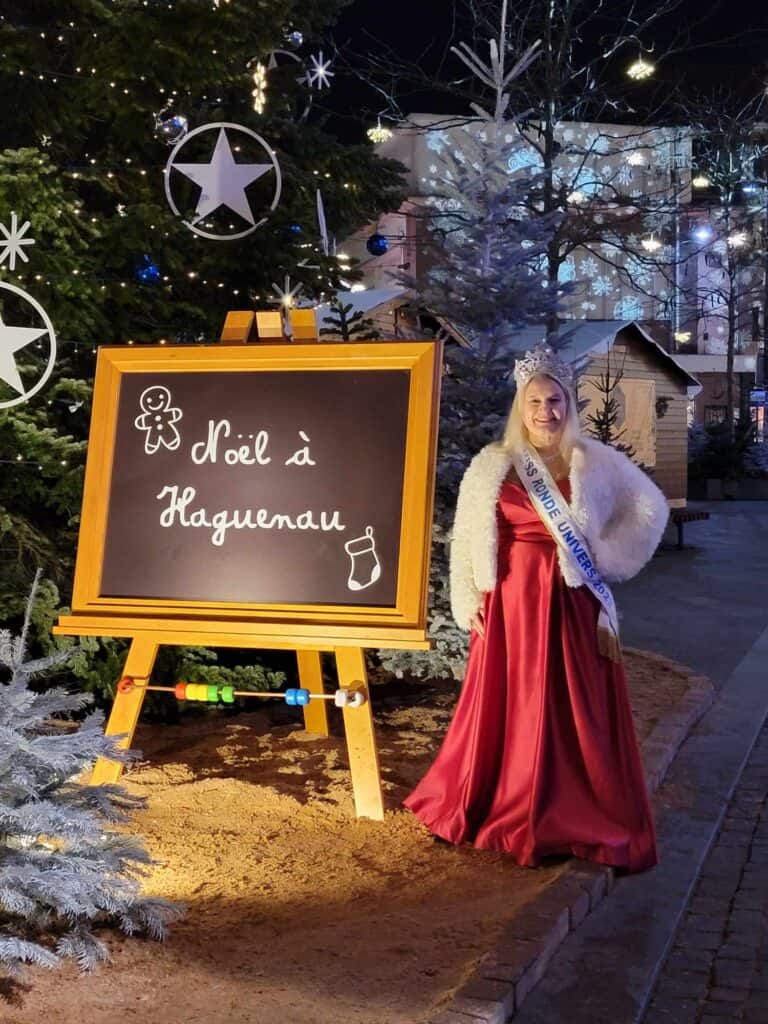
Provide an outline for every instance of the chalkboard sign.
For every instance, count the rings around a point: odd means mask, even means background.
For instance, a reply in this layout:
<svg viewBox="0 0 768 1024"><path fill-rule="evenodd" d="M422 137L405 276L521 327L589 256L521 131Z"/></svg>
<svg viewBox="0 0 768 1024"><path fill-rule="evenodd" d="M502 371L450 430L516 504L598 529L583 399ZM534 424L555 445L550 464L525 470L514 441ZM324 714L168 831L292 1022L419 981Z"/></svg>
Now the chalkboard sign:
<svg viewBox="0 0 768 1024"><path fill-rule="evenodd" d="M188 615L226 622L252 619L396 626L424 631L436 435L439 347L427 342L398 343L105 348L99 353L72 613L126 615L136 618Z"/></svg>

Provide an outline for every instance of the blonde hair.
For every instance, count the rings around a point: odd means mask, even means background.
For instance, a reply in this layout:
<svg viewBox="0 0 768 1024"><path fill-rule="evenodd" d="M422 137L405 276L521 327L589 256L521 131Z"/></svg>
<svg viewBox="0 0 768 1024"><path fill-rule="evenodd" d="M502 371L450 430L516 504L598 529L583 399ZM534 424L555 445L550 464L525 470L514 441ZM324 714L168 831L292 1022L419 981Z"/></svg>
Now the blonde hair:
<svg viewBox="0 0 768 1024"><path fill-rule="evenodd" d="M546 374L539 374L529 379L523 388L518 388L513 401L505 426L502 442L505 448L510 451L518 451L525 445L530 443L529 433L524 423L522 408L525 393L532 380L550 380L555 382L564 393L566 402L566 411L561 438L561 450L565 458L569 461L574 444L581 436L581 432L576 397L572 390L560 381Z"/></svg>

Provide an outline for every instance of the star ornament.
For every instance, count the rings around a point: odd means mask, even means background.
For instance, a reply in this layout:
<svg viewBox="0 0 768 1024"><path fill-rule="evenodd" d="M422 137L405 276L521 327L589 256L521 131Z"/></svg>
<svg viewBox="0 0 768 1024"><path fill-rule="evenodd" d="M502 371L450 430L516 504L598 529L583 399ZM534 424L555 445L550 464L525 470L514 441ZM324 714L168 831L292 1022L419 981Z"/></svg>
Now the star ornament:
<svg viewBox="0 0 768 1024"><path fill-rule="evenodd" d="M32 238L23 238L30 226L30 222L26 221L19 227L16 212L11 213L11 226L10 231L5 224L0 223L0 232L4 238L0 240L0 265L9 259L9 269L13 272L16 268L16 257L20 257L24 262L28 262L28 257L22 247L36 244Z"/></svg>
<svg viewBox="0 0 768 1024"><path fill-rule="evenodd" d="M20 327L7 324L0 318L0 381L15 393L10 399L0 399L0 409L12 407L28 400L42 388L52 373L55 364L56 350L56 340L53 326L44 309L32 296L15 286L0 281L0 294L7 292L16 298L12 300L15 309L18 304L18 299L31 306L37 315L35 319L42 320L43 327ZM16 354L47 335L49 342L49 355L43 371L31 387L26 388L21 376L16 360Z"/></svg>
<svg viewBox="0 0 768 1024"><path fill-rule="evenodd" d="M200 189L193 216L183 220L185 225L200 236L218 241L230 240L244 237L254 231L266 221L268 213L275 209L279 201L281 189L281 171L274 152L262 138L250 129L236 124L222 122L202 126L184 136L171 152L164 174L166 197L175 215L183 216L172 195L172 170L177 172L195 183ZM268 175L275 175L271 205L265 215L257 220L246 190L252 183ZM206 132L215 133L216 140L211 157L207 162L181 162L178 158L183 148L194 138ZM203 229L199 224L226 210L236 213L249 227L234 233L215 232ZM236 161L229 138L241 132L248 140L246 148L267 156L266 162L240 163Z"/></svg>

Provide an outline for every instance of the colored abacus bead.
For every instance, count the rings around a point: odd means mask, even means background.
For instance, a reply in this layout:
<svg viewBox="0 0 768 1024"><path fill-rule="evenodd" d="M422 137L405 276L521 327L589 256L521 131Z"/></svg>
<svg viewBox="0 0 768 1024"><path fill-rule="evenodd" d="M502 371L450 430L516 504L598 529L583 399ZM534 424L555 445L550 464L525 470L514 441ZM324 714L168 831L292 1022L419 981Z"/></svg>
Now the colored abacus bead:
<svg viewBox="0 0 768 1024"><path fill-rule="evenodd" d="M182 682L175 684L174 691L176 699L184 702L187 698L186 693L188 683Z"/></svg>
<svg viewBox="0 0 768 1024"><path fill-rule="evenodd" d="M187 688L187 699L193 701L200 701L205 700L206 696L207 686L204 684L194 683L196 684L189 684Z"/></svg>
<svg viewBox="0 0 768 1024"><path fill-rule="evenodd" d="M295 706L297 703L297 689L293 688L290 688L285 691L284 697L286 705Z"/></svg>
<svg viewBox="0 0 768 1024"><path fill-rule="evenodd" d="M296 689L296 699L295 703L300 706L307 706L310 702L310 690L303 688Z"/></svg>
<svg viewBox="0 0 768 1024"><path fill-rule="evenodd" d="M219 696L219 689L218 685L214 684L208 684L206 688L206 694L205 699L209 702L218 702Z"/></svg>
<svg viewBox="0 0 768 1024"><path fill-rule="evenodd" d="M134 689L135 685L133 678L129 677L123 677L118 681L117 688L118 692L122 694L130 693Z"/></svg>
<svg viewBox="0 0 768 1024"><path fill-rule="evenodd" d="M231 704L235 702L234 691L234 686L230 685L226 685L221 687L220 693L222 702L226 704Z"/></svg>
<svg viewBox="0 0 768 1024"><path fill-rule="evenodd" d="M361 690L351 690L339 689L335 691L334 702L337 707L359 707L366 703L366 694Z"/></svg>

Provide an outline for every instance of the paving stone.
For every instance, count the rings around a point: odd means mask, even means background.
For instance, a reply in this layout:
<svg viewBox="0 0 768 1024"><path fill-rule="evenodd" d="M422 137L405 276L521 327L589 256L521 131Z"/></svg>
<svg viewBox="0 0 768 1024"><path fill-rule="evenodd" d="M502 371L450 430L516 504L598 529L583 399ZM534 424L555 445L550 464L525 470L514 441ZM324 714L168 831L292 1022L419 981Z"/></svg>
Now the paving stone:
<svg viewBox="0 0 768 1024"><path fill-rule="evenodd" d="M712 878L702 879L697 886L697 894L699 895L729 900L733 893L735 885L717 876L716 878Z"/></svg>
<svg viewBox="0 0 768 1024"><path fill-rule="evenodd" d="M737 890L732 901L732 910L753 910L761 906L760 901L755 899L754 894Z"/></svg>
<svg viewBox="0 0 768 1024"><path fill-rule="evenodd" d="M745 1003L749 995L749 991L748 987L743 988L725 987L714 987L710 990L709 997L710 1000L731 1002L741 1004Z"/></svg>
<svg viewBox="0 0 768 1024"><path fill-rule="evenodd" d="M760 944L759 936L755 936L751 942L749 935L743 935L739 935L737 939L731 938L719 948L718 954L727 958L747 960L753 958Z"/></svg>
<svg viewBox="0 0 768 1024"><path fill-rule="evenodd" d="M691 950L682 950L675 947L664 964L663 971L686 971L709 976L710 966L715 955L700 951L693 957Z"/></svg>
<svg viewBox="0 0 768 1024"><path fill-rule="evenodd" d="M721 936L711 932L695 930L684 925L676 937L676 944L683 949L715 951L721 946L722 940Z"/></svg>
<svg viewBox="0 0 768 1024"><path fill-rule="evenodd" d="M689 929L699 932L714 933L720 936L724 936L725 924L726 918L713 915L708 915L689 913L684 919L682 928Z"/></svg>
<svg viewBox="0 0 768 1024"><path fill-rule="evenodd" d="M544 950L544 944L538 941L521 939L505 935L496 945L488 958L489 963L503 964L517 969L522 973L537 959L539 958ZM479 966L479 970L483 972L485 960Z"/></svg>
<svg viewBox="0 0 768 1024"><path fill-rule="evenodd" d="M724 1021L741 1021L743 1017L740 1007L733 1003L728 1001L722 1001L708 1000L705 1005L707 1014L711 1015L711 1019L716 1020L718 1024L724 1024Z"/></svg>
<svg viewBox="0 0 768 1024"><path fill-rule="evenodd" d="M462 996L457 993L452 1000L450 1008L464 1014L471 1019L481 1021L485 1024L504 1024L513 1011L513 1007L508 1008L497 1002L481 1000Z"/></svg>
<svg viewBox="0 0 768 1024"><path fill-rule="evenodd" d="M764 927L765 921L765 916L761 910L756 907L754 910L736 909L729 914L728 923L728 929L731 934L737 936L744 931L759 931Z"/></svg>
<svg viewBox="0 0 768 1024"><path fill-rule="evenodd" d="M730 897L722 898L715 898L695 895L690 901L688 910L691 913L699 915L726 915L731 905L731 901Z"/></svg>
<svg viewBox="0 0 768 1024"><path fill-rule="evenodd" d="M474 1021L476 1022L478 1018L474 1017L448 1009L447 1009L430 1018L428 1024L470 1024Z"/></svg>
<svg viewBox="0 0 768 1024"><path fill-rule="evenodd" d="M753 973L749 964L734 960L726 960L716 959L713 966L713 975L714 983L718 986L749 989Z"/></svg>
<svg viewBox="0 0 768 1024"><path fill-rule="evenodd" d="M705 996L709 986L708 977L704 974L697 974L690 972L682 972L677 974L665 974L657 985L653 995L654 1000L666 998L699 1000Z"/></svg>
<svg viewBox="0 0 768 1024"><path fill-rule="evenodd" d="M643 1024L696 1024L699 1012L699 1003L695 1000L667 997L660 997L653 1000L643 1020Z"/></svg>

